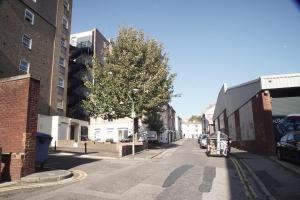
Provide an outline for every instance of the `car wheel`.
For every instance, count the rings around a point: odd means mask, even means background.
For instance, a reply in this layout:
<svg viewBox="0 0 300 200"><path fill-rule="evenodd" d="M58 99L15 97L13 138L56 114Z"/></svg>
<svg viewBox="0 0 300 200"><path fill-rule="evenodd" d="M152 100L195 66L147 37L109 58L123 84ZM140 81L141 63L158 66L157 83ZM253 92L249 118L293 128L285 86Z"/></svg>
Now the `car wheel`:
<svg viewBox="0 0 300 200"><path fill-rule="evenodd" d="M282 151L281 153L280 148L278 148L276 152L277 156L278 161L279 160L280 160L284 159L282 157Z"/></svg>

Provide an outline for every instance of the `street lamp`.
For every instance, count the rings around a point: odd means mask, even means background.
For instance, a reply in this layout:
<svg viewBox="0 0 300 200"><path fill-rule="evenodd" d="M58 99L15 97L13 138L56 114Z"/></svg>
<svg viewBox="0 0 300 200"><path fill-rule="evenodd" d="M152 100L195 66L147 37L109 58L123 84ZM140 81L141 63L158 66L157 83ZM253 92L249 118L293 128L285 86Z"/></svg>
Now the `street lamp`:
<svg viewBox="0 0 300 200"><path fill-rule="evenodd" d="M133 97L133 94L137 93L140 90L135 88L133 89L132 90L132 97L129 93L128 95L131 101L132 105L131 112L131 116L133 120L133 127L132 142L132 154L134 157L135 153L135 129L134 131L135 127L134 120L136 116L135 111L135 105Z"/></svg>

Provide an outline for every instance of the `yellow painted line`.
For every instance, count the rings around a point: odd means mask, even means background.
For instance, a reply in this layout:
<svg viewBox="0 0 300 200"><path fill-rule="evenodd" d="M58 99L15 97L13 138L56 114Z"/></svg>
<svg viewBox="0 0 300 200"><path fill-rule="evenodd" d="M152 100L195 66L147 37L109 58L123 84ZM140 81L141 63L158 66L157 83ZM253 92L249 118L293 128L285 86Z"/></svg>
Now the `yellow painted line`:
<svg viewBox="0 0 300 200"><path fill-rule="evenodd" d="M257 197L257 196L251 185L248 183L248 180L242 167L241 167L239 162L237 162L239 161L235 159L236 163L238 166L242 174L244 179L247 184L250 191L254 198L255 200Z"/></svg>
<svg viewBox="0 0 300 200"><path fill-rule="evenodd" d="M253 189L249 184L246 176L243 169L242 168L239 163L235 158L230 158L234 165L236 169L239 176L241 182L245 190L245 192L249 199L256 199L257 197L257 196Z"/></svg>
<svg viewBox="0 0 300 200"><path fill-rule="evenodd" d="M0 193L3 192L15 190L26 189L44 187L49 186L60 185L64 184L69 183L80 181L86 178L87 176L86 172L79 170L74 170L72 171L74 174L72 178L70 178L66 179L55 182L41 183L34 183L23 185L13 185L1 188L0 189Z"/></svg>

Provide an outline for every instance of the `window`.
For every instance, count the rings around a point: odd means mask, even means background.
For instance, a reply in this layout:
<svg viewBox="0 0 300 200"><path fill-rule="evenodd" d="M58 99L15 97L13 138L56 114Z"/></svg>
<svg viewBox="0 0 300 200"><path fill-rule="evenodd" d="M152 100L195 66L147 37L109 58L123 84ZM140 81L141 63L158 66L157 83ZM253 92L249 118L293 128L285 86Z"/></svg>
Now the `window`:
<svg viewBox="0 0 300 200"><path fill-rule="evenodd" d="M67 47L66 40L63 38L61 38L61 47L66 48Z"/></svg>
<svg viewBox="0 0 300 200"><path fill-rule="evenodd" d="M35 3L36 3L37 0L31 0Z"/></svg>
<svg viewBox="0 0 300 200"><path fill-rule="evenodd" d="M60 78L59 76L57 86L64 88L64 80L61 76Z"/></svg>
<svg viewBox="0 0 300 200"><path fill-rule="evenodd" d="M64 9L69 11L69 5L68 0L64 0Z"/></svg>
<svg viewBox="0 0 300 200"><path fill-rule="evenodd" d="M22 42L23 46L29 49L31 49L32 45L32 40L29 36L25 35L23 35L22 40Z"/></svg>
<svg viewBox="0 0 300 200"><path fill-rule="evenodd" d="M29 72L30 63L24 59L21 59L20 62L19 66L19 70L27 73Z"/></svg>
<svg viewBox="0 0 300 200"><path fill-rule="evenodd" d="M64 15L62 19L63 28L68 29L68 21L66 17Z"/></svg>
<svg viewBox="0 0 300 200"><path fill-rule="evenodd" d="M294 137L293 134L289 134L287 137L287 141L290 142L290 141L294 141Z"/></svg>
<svg viewBox="0 0 300 200"><path fill-rule="evenodd" d="M30 11L27 9L25 9L25 12L24 19L29 22L33 25L34 23L34 14Z"/></svg>
<svg viewBox="0 0 300 200"><path fill-rule="evenodd" d="M62 67L65 67L65 59L61 57L60 57L59 61L59 65Z"/></svg>
<svg viewBox="0 0 300 200"><path fill-rule="evenodd" d="M62 109L63 109L63 100L61 99L57 99L57 108Z"/></svg>

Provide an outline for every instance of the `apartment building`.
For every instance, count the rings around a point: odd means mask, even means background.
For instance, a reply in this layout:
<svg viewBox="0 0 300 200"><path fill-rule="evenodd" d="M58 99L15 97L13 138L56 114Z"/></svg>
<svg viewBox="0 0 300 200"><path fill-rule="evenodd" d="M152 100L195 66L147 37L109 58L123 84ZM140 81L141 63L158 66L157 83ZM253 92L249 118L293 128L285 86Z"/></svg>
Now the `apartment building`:
<svg viewBox="0 0 300 200"><path fill-rule="evenodd" d="M0 5L0 78L8 77L16 75L29 73L34 78L40 80L39 114L48 115L55 115L66 116L67 83L68 71L68 62L69 40L71 23L72 5L72 0L1 0Z"/></svg>
<svg viewBox="0 0 300 200"><path fill-rule="evenodd" d="M70 50L68 80L68 90L67 115L68 117L83 120L88 120L88 115L84 110L81 105L81 101L85 99L87 94L87 90L84 84L84 79L87 78L92 79L89 68L92 68L92 60L93 56L97 59L103 64L104 60L104 52L109 43L105 37L100 33L100 31L95 28L94 29L87 31L74 34L71 35L70 46Z"/></svg>

